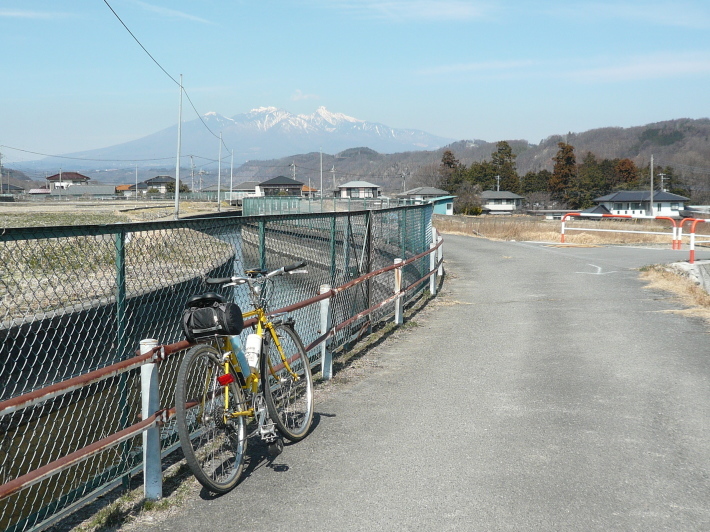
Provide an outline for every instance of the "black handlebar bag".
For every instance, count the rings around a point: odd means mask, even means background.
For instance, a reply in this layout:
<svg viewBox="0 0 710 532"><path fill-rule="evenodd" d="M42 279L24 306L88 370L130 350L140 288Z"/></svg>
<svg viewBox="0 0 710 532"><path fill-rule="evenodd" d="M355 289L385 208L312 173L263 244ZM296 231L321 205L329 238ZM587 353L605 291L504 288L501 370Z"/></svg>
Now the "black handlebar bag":
<svg viewBox="0 0 710 532"><path fill-rule="evenodd" d="M237 335L241 333L244 327L244 323L241 309L236 303L228 302L220 295L211 293L193 297L189 300L183 313L182 320L183 330L188 341L193 342L203 339L223 335Z"/></svg>

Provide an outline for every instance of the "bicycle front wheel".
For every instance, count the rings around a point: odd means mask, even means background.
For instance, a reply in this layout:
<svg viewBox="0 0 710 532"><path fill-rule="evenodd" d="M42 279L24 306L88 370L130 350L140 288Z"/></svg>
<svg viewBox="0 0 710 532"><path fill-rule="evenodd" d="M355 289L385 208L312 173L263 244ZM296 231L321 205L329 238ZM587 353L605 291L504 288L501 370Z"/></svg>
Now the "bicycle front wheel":
<svg viewBox="0 0 710 532"><path fill-rule="evenodd" d="M274 331L283 350L283 357L276 344L267 331L265 338L266 346L262 364L262 377L266 402L270 417L283 436L292 441L302 440L309 431L313 416L313 385L309 362L300 338L289 325L277 325ZM288 362L288 368L284 362Z"/></svg>
<svg viewBox="0 0 710 532"><path fill-rule="evenodd" d="M179 368L175 395L177 424L182 449L187 462L194 475L205 488L216 493L224 493L236 486L242 471L247 443L246 419L242 416L230 418L228 413L246 410L244 399L238 381L222 386L217 379L225 373L220 351L209 345L197 345L187 352ZM225 412L225 394L228 394L228 412Z"/></svg>

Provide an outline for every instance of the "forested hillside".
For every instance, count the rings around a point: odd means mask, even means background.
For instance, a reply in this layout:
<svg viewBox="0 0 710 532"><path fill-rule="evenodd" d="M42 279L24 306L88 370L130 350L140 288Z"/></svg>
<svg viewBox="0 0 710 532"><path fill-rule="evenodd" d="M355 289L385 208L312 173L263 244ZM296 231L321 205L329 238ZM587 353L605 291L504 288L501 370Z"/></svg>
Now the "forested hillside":
<svg viewBox="0 0 710 532"><path fill-rule="evenodd" d="M538 193L532 181L545 181L552 174L560 143L570 146L583 178L563 186L577 188L564 194L557 192L551 201L558 204L563 201L587 205L590 196L616 188L644 187L648 185L650 159L653 154L656 174L664 174L664 185L689 197L693 203L710 203L710 119L680 119L630 128L605 128L547 138L538 145L529 144L527 140L508 140L505 155L497 155L499 143L480 141L459 141L437 151L408 152L385 155L366 148L354 148L335 155L323 154L323 187L327 192L335 185L352 180L365 180L380 185L386 193L395 193L418 186L438 186L456 192L456 184L446 183L441 174L442 159L447 151L451 153L459 165L466 168L471 179L462 181L485 188L495 186L496 156L512 159L504 164L511 165L518 180L520 194ZM320 154L316 152L272 161L253 161L238 169L239 180L265 179L278 175L292 176L294 163L296 168L296 179L320 188ZM503 181L500 189L515 189L514 184ZM600 172L605 177L598 179L592 177ZM623 160L620 168L614 169Z"/></svg>

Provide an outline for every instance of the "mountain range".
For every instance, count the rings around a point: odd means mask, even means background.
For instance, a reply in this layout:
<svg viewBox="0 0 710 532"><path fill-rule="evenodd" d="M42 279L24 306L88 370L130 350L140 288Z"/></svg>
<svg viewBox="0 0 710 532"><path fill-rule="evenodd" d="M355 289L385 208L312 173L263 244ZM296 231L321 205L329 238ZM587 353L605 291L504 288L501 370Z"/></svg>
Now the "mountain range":
<svg viewBox="0 0 710 532"><path fill-rule="evenodd" d="M182 125L183 155L195 154L196 171L203 167L208 173L202 177L204 186L216 183L216 163L220 142L212 133L221 131L226 146L239 146L239 158L235 149L234 184L252 180L264 180L280 175L292 176L294 171L297 179L318 188L322 178L325 189L350 180L366 180L382 186L388 192L424 185L436 185L437 170L444 150L449 148L463 165L488 160L496 149L496 143L482 140L452 140L413 130L402 130L353 118L341 113L333 113L322 107L310 115L297 115L272 107L263 107L229 118L212 112ZM676 173L689 176L702 187L710 175L710 118L697 119L679 119L626 128L616 127L599 128L584 132L550 136L539 144L532 144L525 140L507 140L516 156L518 174L552 168L559 141L573 145L579 163L588 151L601 159L630 158L639 166L647 166L653 154L656 166L673 167ZM65 159L46 159L12 165L15 169L38 175L41 171L76 170L104 183L120 184L134 182L134 160L153 158L174 152L177 133L176 126L127 143L69 155L88 159L127 160L123 168L117 163L98 163L94 161L72 161L71 168ZM140 163L140 181L161 174L174 175L174 159L150 166ZM228 183L231 174L230 156L225 149L223 153L223 183ZM190 185L190 161L183 158L181 178ZM16 171L12 181L16 183L30 180Z"/></svg>
<svg viewBox="0 0 710 532"><path fill-rule="evenodd" d="M231 155L228 150L234 150L234 163L238 164L255 159L271 159L299 153L322 150L328 153L336 153L355 146L367 146L379 152L388 153L416 150L432 150L455 141L412 129L398 129L354 118L341 113L334 113L321 106L311 115L295 115L285 110L274 107L261 107L229 118L212 111L196 119L181 123L181 155L194 155L196 164L218 159L220 146L219 136L221 132L223 143L222 156L229 165ZM73 160L71 164L74 170L96 169L101 166L113 168L134 166L134 161L144 161L148 159L168 158L177 150L177 123L176 125L132 141L104 148L63 155L88 161ZM15 167L37 170L67 166L67 161L51 157L40 160L19 164ZM169 162L162 160L152 163L140 162L140 166L170 166Z"/></svg>

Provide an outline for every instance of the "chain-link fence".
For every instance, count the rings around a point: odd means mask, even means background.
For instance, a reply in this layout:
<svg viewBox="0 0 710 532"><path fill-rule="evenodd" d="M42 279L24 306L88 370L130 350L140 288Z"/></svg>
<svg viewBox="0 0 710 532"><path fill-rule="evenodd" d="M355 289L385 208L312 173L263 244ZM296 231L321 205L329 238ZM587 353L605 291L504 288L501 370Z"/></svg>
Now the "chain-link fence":
<svg viewBox="0 0 710 532"><path fill-rule="evenodd" d="M154 338L164 345L183 340L180 319L185 301L193 294L207 291L205 277L239 275L252 266L271 269L305 259L309 275L279 277L270 310L312 298L323 284L338 287L366 273L392 264L395 258L407 259L429 249L432 238L431 228L432 204L372 211L250 217L228 217L116 225L5 229L0 236L0 383L0 486L136 423L140 417L140 368L133 369L20 409L3 410L2 403L29 393L41 394L48 386L133 357L141 339ZM142 441L139 435L98 452L92 458L0 500L0 530L30 530L84 501L129 479L142 463ZM379 276L338 293L330 305L334 326L394 294L393 275ZM376 322L393 314L392 303L340 330L331 341L331 350L348 345ZM296 329L307 346L321 335L318 304L295 310ZM160 408L172 408L173 394L180 354L160 364ZM404 287L419 283L405 298L412 299L427 280L419 281L429 269L429 258L425 256L403 267ZM176 428L169 422L161 430L161 448L167 453L178 445ZM244 309L250 308L244 286L224 289ZM308 353L312 363L318 363L319 347Z"/></svg>
<svg viewBox="0 0 710 532"><path fill-rule="evenodd" d="M240 200L244 216L260 215L314 213L337 212L347 212L372 209L380 209L421 204L421 200L394 198L352 198L312 197L314 198L295 196L261 196L259 197L245 197Z"/></svg>

